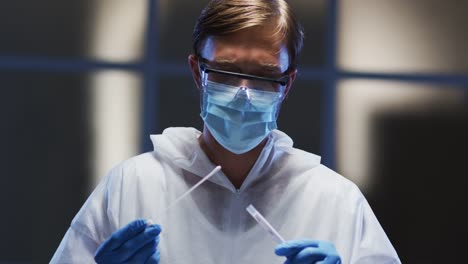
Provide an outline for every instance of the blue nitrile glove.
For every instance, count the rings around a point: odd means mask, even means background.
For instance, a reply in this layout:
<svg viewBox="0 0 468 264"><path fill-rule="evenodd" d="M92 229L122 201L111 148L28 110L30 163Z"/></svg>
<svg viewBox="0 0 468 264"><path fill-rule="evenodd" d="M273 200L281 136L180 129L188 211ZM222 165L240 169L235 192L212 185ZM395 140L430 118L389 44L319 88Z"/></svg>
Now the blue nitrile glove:
<svg viewBox="0 0 468 264"><path fill-rule="evenodd" d="M115 232L104 242L100 245L95 254L95 261L98 263L135 263L158 264L160 256L157 246L159 242L159 235L161 231L161 227L156 224L147 226L147 222L141 218L132 222Z"/></svg>
<svg viewBox="0 0 468 264"><path fill-rule="evenodd" d="M324 241L314 240L291 240L283 243L276 247L275 252L278 256L285 256L287 259L284 264L341 264L341 259L335 247L332 243Z"/></svg>

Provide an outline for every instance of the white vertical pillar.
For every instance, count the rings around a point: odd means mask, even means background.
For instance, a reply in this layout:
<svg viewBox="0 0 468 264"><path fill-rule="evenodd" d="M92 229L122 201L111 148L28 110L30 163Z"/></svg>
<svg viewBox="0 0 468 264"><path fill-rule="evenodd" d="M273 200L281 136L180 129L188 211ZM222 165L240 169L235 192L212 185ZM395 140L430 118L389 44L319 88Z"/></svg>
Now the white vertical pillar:
<svg viewBox="0 0 468 264"><path fill-rule="evenodd" d="M93 126L93 150L90 158L93 165L91 186L91 190L111 168L120 162L138 153L140 140L141 114L141 107L142 81L140 75L122 71L102 71L90 76L90 86L91 109L90 113ZM95 3L93 19L91 26L92 37L88 49L92 57L108 61L130 62L139 60L143 54L144 36L147 13L147 1L108 1L99 1Z"/></svg>

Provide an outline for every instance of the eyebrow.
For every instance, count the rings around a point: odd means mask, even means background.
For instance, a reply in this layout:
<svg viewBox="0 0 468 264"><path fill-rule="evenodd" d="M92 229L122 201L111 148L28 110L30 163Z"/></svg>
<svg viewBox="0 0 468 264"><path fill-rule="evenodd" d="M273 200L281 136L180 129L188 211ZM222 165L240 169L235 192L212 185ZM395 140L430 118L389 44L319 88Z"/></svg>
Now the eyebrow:
<svg viewBox="0 0 468 264"><path fill-rule="evenodd" d="M261 67L261 71L259 72L274 73L281 73L281 69L280 65L273 63L264 62L260 62L259 65ZM222 59L217 59L213 61L211 61L215 64L222 66L233 66L237 68L240 68L236 65L236 61L234 60L227 59L221 58Z"/></svg>
<svg viewBox="0 0 468 264"><path fill-rule="evenodd" d="M264 70L270 72L281 73L281 69L280 65L272 63L260 63L260 64Z"/></svg>

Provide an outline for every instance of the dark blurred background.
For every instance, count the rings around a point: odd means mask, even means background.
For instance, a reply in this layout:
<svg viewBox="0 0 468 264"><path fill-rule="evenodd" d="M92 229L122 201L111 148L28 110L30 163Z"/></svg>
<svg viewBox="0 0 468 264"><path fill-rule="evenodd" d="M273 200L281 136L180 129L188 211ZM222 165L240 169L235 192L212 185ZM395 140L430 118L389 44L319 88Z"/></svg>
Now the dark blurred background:
<svg viewBox="0 0 468 264"><path fill-rule="evenodd" d="M117 163L136 154L151 150L149 136L171 126L191 126L201 129L198 94L186 64L187 57L191 50L191 34L196 18L207 1L159 0L91 0L71 1L49 0L18 0L0 2L0 168L0 202L3 209L0 221L0 263L48 263L74 216L102 176ZM452 263L464 259L463 250L468 247L465 207L468 201L468 166L466 151L468 147L468 51L468 36L466 32L468 1L405 0L289 0L304 26L306 37L297 80L281 112L278 126L294 139L295 146L322 156L322 162L356 183L364 193L404 263Z"/></svg>

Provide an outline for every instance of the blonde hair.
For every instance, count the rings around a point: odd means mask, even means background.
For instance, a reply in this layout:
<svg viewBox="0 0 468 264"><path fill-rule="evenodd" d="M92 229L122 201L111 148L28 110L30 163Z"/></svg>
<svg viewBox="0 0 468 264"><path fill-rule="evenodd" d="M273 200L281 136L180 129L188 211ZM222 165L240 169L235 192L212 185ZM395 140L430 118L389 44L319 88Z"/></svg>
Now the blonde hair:
<svg viewBox="0 0 468 264"><path fill-rule="evenodd" d="M272 33L272 37L278 36L280 41L284 41L290 57L290 68L295 68L296 64L297 58L302 48L304 35L302 27L298 22L288 4L285 0L212 0L203 10L198 19L193 32L193 51L195 55L200 56L202 46L207 37L212 36L221 36L230 34L251 27L264 25L276 21L276 30Z"/></svg>

